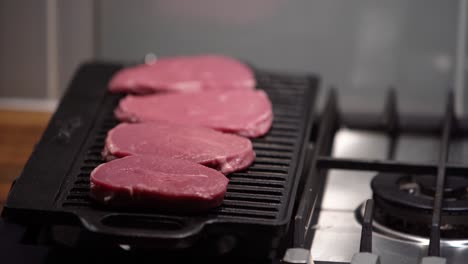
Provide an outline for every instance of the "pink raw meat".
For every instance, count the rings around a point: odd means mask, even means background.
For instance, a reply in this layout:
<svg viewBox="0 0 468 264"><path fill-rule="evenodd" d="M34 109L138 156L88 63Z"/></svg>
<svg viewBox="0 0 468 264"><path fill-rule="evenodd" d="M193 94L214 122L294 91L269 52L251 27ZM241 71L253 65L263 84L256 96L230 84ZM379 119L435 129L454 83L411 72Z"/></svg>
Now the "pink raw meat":
<svg viewBox="0 0 468 264"><path fill-rule="evenodd" d="M140 156L136 155L114 160L100 165L91 172L91 196L99 202L111 205L157 208L176 211L200 211L219 206L223 201L227 186L228 180L224 175L217 171L199 164L189 161L150 156Z"/></svg>
<svg viewBox="0 0 468 264"><path fill-rule="evenodd" d="M182 56L166 58L162 58L151 64L146 64L124 69L119 72L114 76L109 85L109 89L114 92L124 92L142 94L158 92L162 91L165 92L175 91L182 92L189 92L207 90L226 90L235 89L250 90L254 88L256 83L253 72L247 66L232 58L218 55L202 55L198 56Z"/></svg>
<svg viewBox="0 0 468 264"><path fill-rule="evenodd" d="M115 111L116 117L123 121L132 122L145 122L165 120L181 124L187 124L198 125L212 128L216 130L237 134L248 137L258 137L265 134L271 127L273 116L271 103L268 98L265 92L261 90L238 90L234 91L211 91L195 93L177 93L160 95L138 96L128 96L120 101L118 108Z"/></svg>
<svg viewBox="0 0 468 264"><path fill-rule="evenodd" d="M195 126L173 124L165 121L155 121L150 123L133 124L123 123L112 129L108 134L103 155L105 159L109 160L131 155L146 155L188 160L194 162L219 170L223 173L226 174L246 168L253 162L255 155L250 140L239 136L220 132L207 128Z"/></svg>

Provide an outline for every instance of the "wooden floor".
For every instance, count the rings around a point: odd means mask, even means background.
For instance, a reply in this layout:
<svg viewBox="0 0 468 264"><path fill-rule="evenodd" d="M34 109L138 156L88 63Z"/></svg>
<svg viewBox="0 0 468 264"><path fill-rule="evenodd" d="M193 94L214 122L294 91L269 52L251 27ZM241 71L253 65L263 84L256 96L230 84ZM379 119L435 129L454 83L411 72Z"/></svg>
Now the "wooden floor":
<svg viewBox="0 0 468 264"><path fill-rule="evenodd" d="M11 111L0 109L0 211L5 201L12 181L19 175L33 148L40 138L51 116L51 113Z"/></svg>

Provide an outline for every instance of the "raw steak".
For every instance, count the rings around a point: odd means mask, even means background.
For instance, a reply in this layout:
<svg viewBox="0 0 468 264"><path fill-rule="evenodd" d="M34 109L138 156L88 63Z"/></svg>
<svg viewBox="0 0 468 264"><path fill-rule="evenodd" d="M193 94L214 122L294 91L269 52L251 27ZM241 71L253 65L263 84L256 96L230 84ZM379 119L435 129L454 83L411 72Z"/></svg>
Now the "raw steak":
<svg viewBox="0 0 468 264"><path fill-rule="evenodd" d="M167 58L162 58L151 64L146 64L124 69L119 72L114 76L109 85L110 90L116 92L125 92L142 94L163 91L167 92L171 91L188 92L207 90L246 89L253 89L256 83L253 73L247 66L232 58L216 55L204 55L200 56L183 56Z"/></svg>
<svg viewBox="0 0 468 264"><path fill-rule="evenodd" d="M91 172L91 196L96 200L104 204L124 206L134 206L167 209L177 211L199 211L219 206L222 202L227 188L228 180L224 175L217 171L199 164L189 161L150 156L142 156L136 155L114 160L100 165Z"/></svg>
<svg viewBox="0 0 468 264"><path fill-rule="evenodd" d="M156 121L151 123L131 124L123 123L111 130L108 134L103 155L105 159L109 160L131 155L147 155L188 160L219 170L225 174L246 168L253 162L255 155L250 140L236 135L222 133L211 129L197 126L190 126L173 124L163 121Z"/></svg>
<svg viewBox="0 0 468 264"><path fill-rule="evenodd" d="M120 120L130 122L145 122L161 120L165 120L181 124L189 124L205 126L224 132L234 133L248 137L257 137L266 133L271 126L273 117L271 104L265 92L261 90L238 90L236 91L214 91L194 93L177 93L161 95L137 96L128 96L120 101L119 105L115 112L116 115Z"/></svg>

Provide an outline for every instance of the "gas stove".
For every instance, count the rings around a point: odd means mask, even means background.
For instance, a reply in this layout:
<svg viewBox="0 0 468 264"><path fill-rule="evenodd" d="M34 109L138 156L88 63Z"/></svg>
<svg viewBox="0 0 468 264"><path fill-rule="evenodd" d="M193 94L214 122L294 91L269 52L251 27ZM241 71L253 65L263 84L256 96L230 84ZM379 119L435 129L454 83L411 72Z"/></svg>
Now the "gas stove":
<svg viewBox="0 0 468 264"><path fill-rule="evenodd" d="M317 171L326 170L323 191L318 195L314 212L316 221L311 224L311 256L314 261L329 261L333 263L379 263L383 264L396 263L412 264L421 263L465 263L468 258L468 236L467 231L468 188L467 167L462 163L465 157L467 142L463 134L463 125L454 118L452 94L448 92L445 113L438 116L403 116L398 110L396 92L390 89L382 113L373 116L350 114L337 110L336 95L332 92L329 97L327 106L322 116L321 124L330 127L324 134L334 133L333 145L329 155L320 154L315 157ZM325 143L317 142L319 147ZM326 123L326 119L333 120Z"/></svg>
<svg viewBox="0 0 468 264"><path fill-rule="evenodd" d="M0 257L15 264L25 260L29 263L79 263L90 261L184 262L199 259L206 263L252 263L383 264L395 263L412 264L464 263L468 256L468 166L463 164L468 142L463 135L464 124L454 117L452 95L448 92L446 107L441 115L402 111L398 104L400 100L396 91L390 88L380 112L349 111L340 103L341 95L331 88L320 113L310 111L315 102L314 89L306 96L302 89L317 87L317 78L263 73L258 75L260 82L270 85L278 116L271 135L253 142L260 157L253 167L232 177L226 205L209 215L211 224L218 217L224 225L214 226L206 237L216 234L215 240L208 239L193 250L162 249L158 239L159 229L174 228L167 220L174 218L193 221L193 217L168 216L156 217L150 212L114 212L94 206L86 196L89 171L99 163L99 152L107 130L116 124L109 116L120 96L106 96L102 88L118 67L114 65L93 64L86 66L75 79L60 107L74 111L59 111L46 133L44 145L56 142L53 148L44 148L40 143L21 179L16 183L3 214L7 218L0 225ZM62 159L61 165L48 168L55 171L53 181L44 181L30 173L47 168L33 166L49 152L62 153L63 148L68 150L67 155L45 160L51 165ZM35 200L25 196L18 189L35 191L39 187L43 187ZM269 257L251 257L261 250ZM78 100L90 101L86 110ZM88 87L90 93L83 93L80 87ZM76 112L91 119L76 118ZM174 232L171 241L177 241L178 232ZM277 222L278 215L290 217ZM204 252L217 251L216 256L199 252ZM239 246L235 256L229 253ZM286 200L285 192L293 198ZM71 217L70 211L81 220Z"/></svg>

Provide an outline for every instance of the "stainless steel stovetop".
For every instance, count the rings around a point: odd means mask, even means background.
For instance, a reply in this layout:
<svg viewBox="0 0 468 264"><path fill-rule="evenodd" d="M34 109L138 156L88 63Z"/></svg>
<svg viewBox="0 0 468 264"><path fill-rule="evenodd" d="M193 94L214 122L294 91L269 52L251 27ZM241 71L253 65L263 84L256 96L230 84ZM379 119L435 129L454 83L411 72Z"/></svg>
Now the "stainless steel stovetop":
<svg viewBox="0 0 468 264"><path fill-rule="evenodd" d="M398 100L395 91L390 90L379 111L373 113L365 111L356 113L339 106L334 91L330 92L320 120L314 145L316 149L309 176L322 179L323 185L306 185L312 194L314 188L321 186L316 199L312 198L313 212L306 220L311 224L305 225L303 243L295 243L295 250L310 242L310 262L320 263L383 264L397 263L408 264L451 264L468 263L468 166L468 139L466 135L466 120L454 116L453 95L449 91L445 107L433 106L437 113L404 112L397 105ZM291 250L287 260L299 260L302 252Z"/></svg>
<svg viewBox="0 0 468 264"><path fill-rule="evenodd" d="M361 235L361 225L357 215L361 213L361 206L368 199L372 198L371 181L378 172L367 172L347 170L330 170L327 176L327 180L318 221L314 227L315 231L311 252L314 260L325 261L350 262L354 254L359 251L359 242ZM386 228L374 221L373 246L373 252L380 255L381 264L391 264L395 263L408 264L419 263L421 258L427 255L428 238L406 234ZM332 154L334 157L351 158L385 159L388 152L390 140L385 133L372 132L343 128L336 133ZM400 137L397 143L395 159L403 161L426 162L436 162L439 150L439 141L437 137L424 137L408 134ZM441 253L447 259L448 263L465 263L468 259L468 237L467 239L447 240L442 240ZM468 156L468 140L461 140L451 145L450 161L461 161Z"/></svg>

